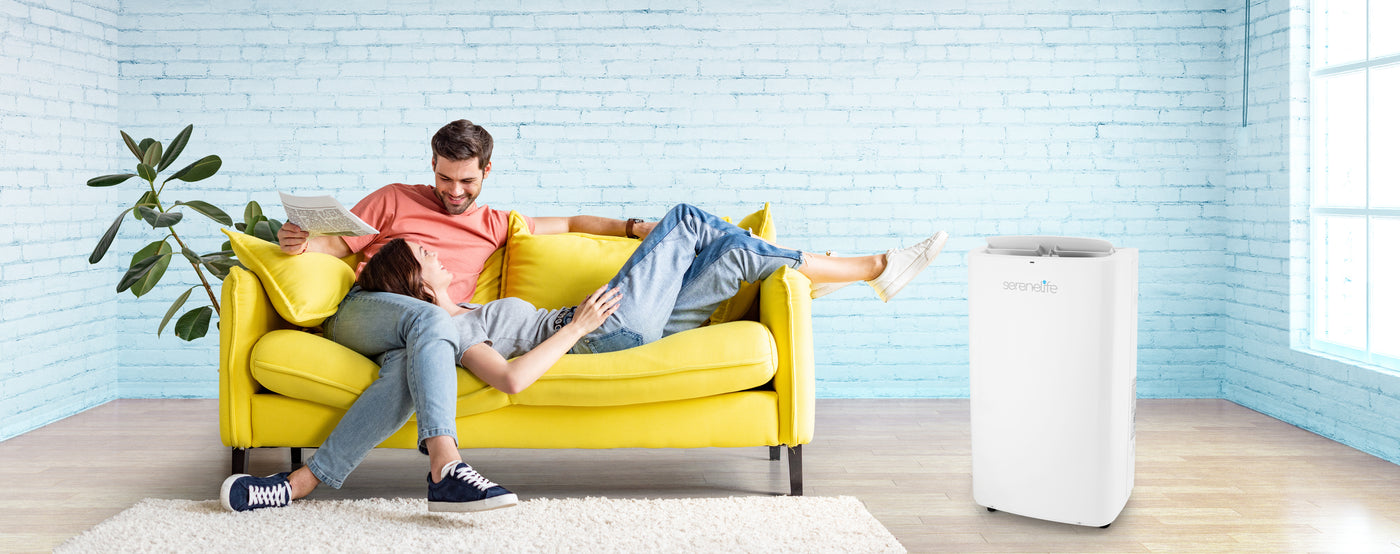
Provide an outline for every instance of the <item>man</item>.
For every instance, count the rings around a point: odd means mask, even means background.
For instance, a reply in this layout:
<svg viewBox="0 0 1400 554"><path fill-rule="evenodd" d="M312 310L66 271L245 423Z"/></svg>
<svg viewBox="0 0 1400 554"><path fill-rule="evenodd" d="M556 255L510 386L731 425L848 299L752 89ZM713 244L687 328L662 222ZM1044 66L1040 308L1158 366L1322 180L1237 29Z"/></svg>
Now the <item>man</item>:
<svg viewBox="0 0 1400 554"><path fill-rule="evenodd" d="M380 363L380 377L359 397L307 464L293 472L260 478L240 474L227 478L220 491L225 508L238 511L284 506L324 483L337 488L374 447L403 426L415 411L418 415L419 449L429 456L429 511L476 511L516 505L516 496L480 475L461 459L456 440L456 328L444 310L426 302L400 295L352 289L325 325L327 337ZM432 139L434 186L391 184L371 193L351 210L380 233L358 237L313 236L289 222L277 233L282 250L292 256L314 251L342 258L358 251L369 258L391 239L404 238L438 252L442 266L454 275L450 290L454 298L470 298L488 256L507 241L509 213L476 203L491 169L492 138L486 130L466 120L457 120L441 128ZM624 221L589 216L526 218L534 234L577 232L638 238L646 236L656 224L634 219Z"/></svg>

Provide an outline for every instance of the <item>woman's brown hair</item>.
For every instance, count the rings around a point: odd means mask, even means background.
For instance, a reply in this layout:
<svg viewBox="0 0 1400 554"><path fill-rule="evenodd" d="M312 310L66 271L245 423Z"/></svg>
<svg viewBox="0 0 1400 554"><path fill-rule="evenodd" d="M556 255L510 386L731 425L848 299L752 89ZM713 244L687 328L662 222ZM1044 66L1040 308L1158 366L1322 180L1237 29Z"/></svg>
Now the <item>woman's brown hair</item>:
<svg viewBox="0 0 1400 554"><path fill-rule="evenodd" d="M373 256L369 260L361 270L357 282L363 290L374 292L387 292L405 295L436 304L436 299L428 285L423 280L421 266L412 251L411 246L403 239L397 238L390 241Z"/></svg>

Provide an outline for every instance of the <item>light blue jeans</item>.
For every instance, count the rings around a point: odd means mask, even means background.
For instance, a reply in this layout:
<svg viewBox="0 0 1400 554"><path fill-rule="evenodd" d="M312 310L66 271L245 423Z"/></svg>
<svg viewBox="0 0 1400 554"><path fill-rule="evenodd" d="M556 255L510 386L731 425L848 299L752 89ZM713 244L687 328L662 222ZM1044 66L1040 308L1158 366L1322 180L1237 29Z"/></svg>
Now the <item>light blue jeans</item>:
<svg viewBox="0 0 1400 554"><path fill-rule="evenodd" d="M621 350L646 344L678 332L699 327L723 301L733 296L744 281L752 282L765 278L783 266L799 268L804 260L802 252L778 247L752 236L749 232L693 206L681 204L671 209L653 229L609 283L609 287L621 289L623 297L618 309L599 327L577 343L571 353L597 353Z"/></svg>
<svg viewBox="0 0 1400 554"><path fill-rule="evenodd" d="M425 453L423 440L446 434L456 440L457 362L455 354L458 333L448 313L438 306L400 294L364 291L355 286L341 303L336 314L325 323L326 337L370 358L380 365L379 376L355 401L330 435L306 464L322 483L339 489L352 470L362 462L369 452L403 426L413 413L417 413L419 449Z"/></svg>

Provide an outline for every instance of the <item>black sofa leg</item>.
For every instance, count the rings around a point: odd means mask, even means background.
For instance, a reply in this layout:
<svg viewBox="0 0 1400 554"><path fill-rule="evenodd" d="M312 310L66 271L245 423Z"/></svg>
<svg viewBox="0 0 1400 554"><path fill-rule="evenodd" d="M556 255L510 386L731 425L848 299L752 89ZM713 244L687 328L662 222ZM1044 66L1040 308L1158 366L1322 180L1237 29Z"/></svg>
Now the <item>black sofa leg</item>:
<svg viewBox="0 0 1400 554"><path fill-rule="evenodd" d="M301 447L294 447L290 449L291 461L291 468L295 470L303 466L303 452Z"/></svg>
<svg viewBox="0 0 1400 554"><path fill-rule="evenodd" d="M781 455L780 454L783 447L781 446L769 446L769 457L770 461L775 461L780 460Z"/></svg>
<svg viewBox="0 0 1400 554"><path fill-rule="evenodd" d="M803 496L803 490L802 465L801 453L802 445L788 447L790 487L790 496Z"/></svg>
<svg viewBox="0 0 1400 554"><path fill-rule="evenodd" d="M236 448L232 448L232 474L241 474L246 473L249 452L248 449Z"/></svg>

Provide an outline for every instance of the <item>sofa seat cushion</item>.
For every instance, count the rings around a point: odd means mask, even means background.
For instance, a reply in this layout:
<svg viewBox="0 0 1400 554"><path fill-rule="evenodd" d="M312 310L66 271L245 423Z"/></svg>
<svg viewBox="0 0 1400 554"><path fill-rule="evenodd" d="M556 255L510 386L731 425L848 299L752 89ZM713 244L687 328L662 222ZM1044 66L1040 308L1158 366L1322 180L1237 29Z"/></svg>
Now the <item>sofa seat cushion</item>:
<svg viewBox="0 0 1400 554"><path fill-rule="evenodd" d="M537 382L518 395L511 396L494 389L465 370L458 370L458 417L477 414L515 404L539 406L618 406L698 398L755 388L770 381L776 370L776 346L769 331L757 322L741 321L689 330L637 348L611 353L566 355ZM251 374L263 387L283 395L346 410L378 376L378 366L366 357L320 336L297 330L277 330L264 335L252 349Z"/></svg>
<svg viewBox="0 0 1400 554"><path fill-rule="evenodd" d="M741 321L685 331L636 348L608 353L566 355L535 383L511 398L514 404L537 406L617 406L697 398L751 389L770 382L776 371L776 346L770 332L758 322Z"/></svg>
<svg viewBox="0 0 1400 554"><path fill-rule="evenodd" d="M373 361L339 344L320 336L297 330L278 330L265 334L252 349L250 365L252 376L264 387L279 394L344 410L349 408L364 390L378 378L379 367ZM468 371L458 369L458 416L479 414L510 405L509 397L478 379Z"/></svg>

